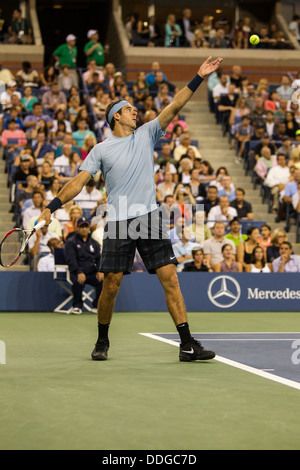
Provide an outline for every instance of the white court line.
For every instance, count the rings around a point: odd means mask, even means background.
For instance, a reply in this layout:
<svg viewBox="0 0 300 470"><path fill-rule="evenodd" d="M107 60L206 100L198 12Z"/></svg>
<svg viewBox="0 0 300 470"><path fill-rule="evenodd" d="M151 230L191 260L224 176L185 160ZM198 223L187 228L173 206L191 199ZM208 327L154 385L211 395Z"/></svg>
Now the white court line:
<svg viewBox="0 0 300 470"><path fill-rule="evenodd" d="M295 382L291 380L283 378L255 368L217 355L213 359L225 364L245 371L261 377L293 388L299 390L300 390L300 383ZM175 341L164 338L157 335L145 333L140 333L141 335L163 342L170 344L174 346L179 347L179 343Z"/></svg>

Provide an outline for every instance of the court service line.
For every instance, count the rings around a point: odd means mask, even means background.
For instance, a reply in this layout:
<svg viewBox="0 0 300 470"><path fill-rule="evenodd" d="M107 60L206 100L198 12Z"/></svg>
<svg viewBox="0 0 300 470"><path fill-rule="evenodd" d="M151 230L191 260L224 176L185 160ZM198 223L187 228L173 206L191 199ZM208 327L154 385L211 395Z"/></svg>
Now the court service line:
<svg viewBox="0 0 300 470"><path fill-rule="evenodd" d="M262 370L257 369L253 367L225 358L221 356L216 355L214 359L218 361L225 364L242 370L272 381L288 386L295 389L300 390L300 383L295 382L291 380L280 377ZM179 343L175 341L164 338L157 335L145 333L140 333L141 335L163 342L167 343L174 346L179 347Z"/></svg>

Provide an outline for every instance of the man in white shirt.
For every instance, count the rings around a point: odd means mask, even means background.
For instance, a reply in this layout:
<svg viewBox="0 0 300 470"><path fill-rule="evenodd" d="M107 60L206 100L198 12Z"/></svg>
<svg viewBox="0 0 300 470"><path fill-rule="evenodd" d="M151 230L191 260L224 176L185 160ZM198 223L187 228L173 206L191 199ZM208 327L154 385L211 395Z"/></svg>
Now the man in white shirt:
<svg viewBox="0 0 300 470"><path fill-rule="evenodd" d="M228 88L229 84L228 81L228 77L226 74L222 73L220 77L220 80L218 84L213 88L212 93L215 104L216 103L219 101L221 94L228 94Z"/></svg>
<svg viewBox="0 0 300 470"><path fill-rule="evenodd" d="M55 248L63 248L63 241L55 237L54 238L50 238L47 243L47 245L50 251L47 255L41 257L38 262L37 267L37 271L40 272L54 272L54 268L55 264L54 259L54 255L53 253ZM63 268L58 268L59 271L65 271L65 269Z"/></svg>
<svg viewBox="0 0 300 470"><path fill-rule="evenodd" d="M36 220L40 215L43 202L44 199L42 193L39 191L34 191L32 195L32 201L33 205L32 207L28 207L24 212L23 216L22 223L24 229L28 229L28 225L29 221L32 217L36 217Z"/></svg>
<svg viewBox="0 0 300 470"><path fill-rule="evenodd" d="M53 168L57 170L59 174L60 175L64 175L64 169L70 165L70 161L69 160L72 150L72 146L69 144L65 144L63 147L63 154L60 156L54 159Z"/></svg>
<svg viewBox="0 0 300 470"><path fill-rule="evenodd" d="M300 255L293 255L292 252L293 251L291 243L287 241L285 241L280 244L279 252L280 256L273 261L272 264L273 268L273 272L277 272L298 273L300 272Z"/></svg>
<svg viewBox="0 0 300 470"><path fill-rule="evenodd" d="M224 195L220 196L218 205L211 208L208 214L207 219L207 225L209 228L213 228L216 222L223 222L227 226L228 224L233 218L238 216L236 209L230 206L230 202L228 197Z"/></svg>
<svg viewBox="0 0 300 470"><path fill-rule="evenodd" d="M208 262L208 264L214 268L216 264L223 261L222 246L225 244L229 244L232 246L234 256L236 253L236 248L234 243L232 240L225 238L225 227L224 223L220 222L215 222L213 229L213 236L210 238L204 241L203 246L203 250L205 258Z"/></svg>
<svg viewBox="0 0 300 470"><path fill-rule="evenodd" d="M28 245L29 249L29 253L33 256L37 255L40 257L44 256L50 253L51 251L48 245L49 240L53 238L59 239L57 236L57 234L49 231L47 226L44 226L44 227L36 232L30 239Z"/></svg>
<svg viewBox="0 0 300 470"><path fill-rule="evenodd" d="M290 169L286 162L286 155L282 153L277 153L277 164L269 170L265 179L264 185L271 188L271 193L273 197L273 208L274 212L278 208L279 196L282 191L282 195L286 185L290 180Z"/></svg>
<svg viewBox="0 0 300 470"><path fill-rule="evenodd" d="M90 180L83 188L79 194L74 198L74 202L83 209L85 218L90 219L93 211L97 206L98 202L102 199L103 195L102 195L101 191L97 190L95 186L95 180Z"/></svg>
<svg viewBox="0 0 300 470"><path fill-rule="evenodd" d="M177 233L181 241L176 242L173 246L173 250L179 264L177 266L177 271L180 272L182 271L186 263L193 261L192 250L196 248L200 248L200 245L191 241L191 230L189 226L184 226L181 230L181 228L177 229Z"/></svg>

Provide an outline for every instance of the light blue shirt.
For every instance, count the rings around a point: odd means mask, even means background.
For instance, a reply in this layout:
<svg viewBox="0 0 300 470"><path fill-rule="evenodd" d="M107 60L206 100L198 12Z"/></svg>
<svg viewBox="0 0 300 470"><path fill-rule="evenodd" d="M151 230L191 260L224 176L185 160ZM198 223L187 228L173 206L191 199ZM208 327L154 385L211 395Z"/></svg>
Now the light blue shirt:
<svg viewBox="0 0 300 470"><path fill-rule="evenodd" d="M156 190L154 180L154 165L153 156L155 143L166 133L161 129L158 118L155 119L143 125L134 131L130 136L124 137L116 137L113 134L105 140L94 147L81 165L80 170L84 170L89 172L94 177L100 168L105 180L108 198L107 199L107 221L125 220L149 213L157 208L156 197Z"/></svg>

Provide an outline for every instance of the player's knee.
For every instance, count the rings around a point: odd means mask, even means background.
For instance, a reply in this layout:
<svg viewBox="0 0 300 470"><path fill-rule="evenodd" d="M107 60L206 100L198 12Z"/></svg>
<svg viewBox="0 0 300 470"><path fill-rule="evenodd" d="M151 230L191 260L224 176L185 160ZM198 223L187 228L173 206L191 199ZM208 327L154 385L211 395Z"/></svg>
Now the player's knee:
<svg viewBox="0 0 300 470"><path fill-rule="evenodd" d="M115 297L117 296L121 283L122 279L122 277L117 275L108 275L105 279L104 284L104 288L105 290L110 296Z"/></svg>
<svg viewBox="0 0 300 470"><path fill-rule="evenodd" d="M176 271L175 273L170 274L167 279L163 281L163 286L165 290L175 290L179 288L179 283Z"/></svg>

